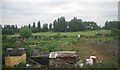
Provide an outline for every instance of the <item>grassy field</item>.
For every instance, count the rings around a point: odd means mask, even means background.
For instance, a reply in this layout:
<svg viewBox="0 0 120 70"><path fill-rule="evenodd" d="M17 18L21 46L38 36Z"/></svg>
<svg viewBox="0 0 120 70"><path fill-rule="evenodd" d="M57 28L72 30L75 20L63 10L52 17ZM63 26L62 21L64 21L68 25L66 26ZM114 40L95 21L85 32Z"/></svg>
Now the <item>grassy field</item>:
<svg viewBox="0 0 120 70"><path fill-rule="evenodd" d="M33 35L37 36L41 35L42 36L49 36L56 35L56 33L60 33L62 35L73 36L77 36L78 34L88 36L95 36L97 32L98 33L102 33L107 34L111 33L110 30L90 30L92 31L87 31L73 32L46 32L34 33Z"/></svg>
<svg viewBox="0 0 120 70"><path fill-rule="evenodd" d="M63 37L63 35L72 36L77 36L78 34L88 36L95 36L97 32L98 33L110 34L112 32L109 30L89 30L91 31L86 31L72 32L44 32L34 33L31 35L36 36L52 36L57 34L58 33L62 35ZM19 34L15 34L17 35L7 35L10 37L19 36Z"/></svg>

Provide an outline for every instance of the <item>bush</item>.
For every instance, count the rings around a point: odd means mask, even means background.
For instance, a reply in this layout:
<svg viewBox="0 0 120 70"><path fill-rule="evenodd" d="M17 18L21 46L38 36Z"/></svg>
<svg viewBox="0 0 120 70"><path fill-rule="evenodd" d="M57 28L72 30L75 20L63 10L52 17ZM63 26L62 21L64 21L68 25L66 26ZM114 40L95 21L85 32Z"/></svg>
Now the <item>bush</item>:
<svg viewBox="0 0 120 70"><path fill-rule="evenodd" d="M32 31L28 28L21 28L20 32L20 36L24 38L30 38L28 37L32 36Z"/></svg>
<svg viewBox="0 0 120 70"><path fill-rule="evenodd" d="M27 57L30 57L32 53L33 49L29 47L26 47L26 53Z"/></svg>
<svg viewBox="0 0 120 70"><path fill-rule="evenodd" d="M51 52L55 51L56 47L55 45L52 45L48 47L48 51Z"/></svg>

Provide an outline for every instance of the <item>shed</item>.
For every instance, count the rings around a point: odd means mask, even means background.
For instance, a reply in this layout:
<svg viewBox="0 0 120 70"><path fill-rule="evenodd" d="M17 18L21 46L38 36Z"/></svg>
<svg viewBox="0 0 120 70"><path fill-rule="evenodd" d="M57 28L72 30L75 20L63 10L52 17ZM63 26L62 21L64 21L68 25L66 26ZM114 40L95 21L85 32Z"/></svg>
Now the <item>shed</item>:
<svg viewBox="0 0 120 70"><path fill-rule="evenodd" d="M77 60L76 59L77 56L75 51L59 51L57 52L51 52L49 56L50 60L50 65L49 63L50 66L61 67L67 66L72 64L76 63Z"/></svg>
<svg viewBox="0 0 120 70"><path fill-rule="evenodd" d="M14 66L19 64L22 63L26 63L26 53L24 48L7 48L5 52L5 66L8 67L14 67Z"/></svg>

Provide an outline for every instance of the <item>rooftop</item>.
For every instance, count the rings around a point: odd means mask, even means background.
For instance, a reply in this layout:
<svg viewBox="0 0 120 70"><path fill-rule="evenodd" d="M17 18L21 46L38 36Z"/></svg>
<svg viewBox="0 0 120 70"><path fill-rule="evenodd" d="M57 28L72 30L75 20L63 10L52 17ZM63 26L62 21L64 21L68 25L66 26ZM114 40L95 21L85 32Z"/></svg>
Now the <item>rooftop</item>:
<svg viewBox="0 0 120 70"><path fill-rule="evenodd" d="M5 56L20 56L25 53L25 49L23 48L7 48L5 52Z"/></svg>
<svg viewBox="0 0 120 70"><path fill-rule="evenodd" d="M75 51L60 51L58 52L51 52L49 56L49 58L56 58L59 57L57 58L62 57L76 57L77 56Z"/></svg>

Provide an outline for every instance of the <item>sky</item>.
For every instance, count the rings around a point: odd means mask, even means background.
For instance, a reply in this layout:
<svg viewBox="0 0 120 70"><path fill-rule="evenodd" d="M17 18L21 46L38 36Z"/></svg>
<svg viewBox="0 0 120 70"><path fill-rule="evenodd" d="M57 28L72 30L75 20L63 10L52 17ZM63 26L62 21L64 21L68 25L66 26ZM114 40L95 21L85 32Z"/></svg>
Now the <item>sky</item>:
<svg viewBox="0 0 120 70"><path fill-rule="evenodd" d="M40 21L42 23L40 24L49 23L53 23L53 21L59 17L64 16L67 22L68 21L69 21L75 17L79 18L77 19L82 19L84 21L93 21L97 23L98 25L103 26L106 20L107 21L117 21L118 19L118 1L120 0L105 0L107 1L101 0L83 0L85 1L79 0L2 0L0 3L0 19L0 23L2 23L2 25L10 24L10 25L14 24L15 26L16 24L20 27L24 25L32 24L34 22L38 23L36 22Z"/></svg>

